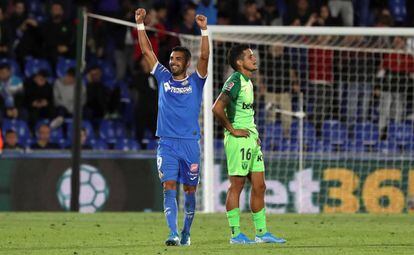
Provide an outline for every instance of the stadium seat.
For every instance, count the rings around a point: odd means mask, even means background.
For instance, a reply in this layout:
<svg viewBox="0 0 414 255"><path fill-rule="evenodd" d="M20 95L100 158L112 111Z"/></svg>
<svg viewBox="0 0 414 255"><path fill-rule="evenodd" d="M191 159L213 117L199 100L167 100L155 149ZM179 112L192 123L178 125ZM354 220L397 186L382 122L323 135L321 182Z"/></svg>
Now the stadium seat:
<svg viewBox="0 0 414 255"><path fill-rule="evenodd" d="M115 143L117 139L122 139L126 138L126 130L124 124L118 120L106 120L106 119L101 121L99 129L100 138L104 140L108 143Z"/></svg>
<svg viewBox="0 0 414 255"><path fill-rule="evenodd" d="M284 139L280 140L274 144L274 148L276 151L285 152L298 152L299 150L299 145L298 141L295 141L291 139Z"/></svg>
<svg viewBox="0 0 414 255"><path fill-rule="evenodd" d="M145 149L150 150L156 150L158 146L158 140L156 139L149 139L149 141L147 145L147 148Z"/></svg>
<svg viewBox="0 0 414 255"><path fill-rule="evenodd" d="M364 123L357 123L354 128L354 133L356 144L360 144L365 145L374 146L378 143L379 139L379 135L378 126L370 122L366 122Z"/></svg>
<svg viewBox="0 0 414 255"><path fill-rule="evenodd" d="M304 144L304 151L314 153L330 152L331 150L331 145L329 144L324 144L323 141L315 139L316 140L310 141Z"/></svg>
<svg viewBox="0 0 414 255"><path fill-rule="evenodd" d="M223 152L224 150L224 144L223 139L214 139L214 150L217 152Z"/></svg>
<svg viewBox="0 0 414 255"><path fill-rule="evenodd" d="M76 61L73 59L69 59L60 57L58 60L56 68L56 74L58 78L63 77L66 73L69 68L77 67L76 66Z"/></svg>
<svg viewBox="0 0 414 255"><path fill-rule="evenodd" d="M400 152L400 148L398 146L395 142L388 140L382 140L384 141L380 141L377 146L377 151L382 153L385 154L399 153Z"/></svg>
<svg viewBox="0 0 414 255"><path fill-rule="evenodd" d="M90 139L89 143L91 146L93 150L107 150L108 148L108 146L106 142L100 139Z"/></svg>
<svg viewBox="0 0 414 255"><path fill-rule="evenodd" d="M121 150L126 151L139 150L141 149L139 144L134 140L130 139L119 139L117 140L116 141L114 147L115 150Z"/></svg>
<svg viewBox="0 0 414 255"><path fill-rule="evenodd" d="M335 120L328 120L323 122L322 131L323 140L325 144L336 145L345 145L347 141L347 130L345 126L339 121Z"/></svg>
<svg viewBox="0 0 414 255"><path fill-rule="evenodd" d="M276 122L268 124L266 124L265 128L264 139L262 140L269 140L274 141L273 143L277 142L275 141L280 141L283 139L283 135L281 123L278 121L276 121Z"/></svg>
<svg viewBox="0 0 414 255"><path fill-rule="evenodd" d="M6 58L2 58L1 60L0 58L0 64L7 64L9 65L11 69L11 73L14 75L21 77L22 74L20 68L19 64L13 59Z"/></svg>
<svg viewBox="0 0 414 255"><path fill-rule="evenodd" d="M413 127L411 123L399 123L391 122L388 127L388 140L391 142L401 146L405 146L413 140Z"/></svg>
<svg viewBox="0 0 414 255"><path fill-rule="evenodd" d="M5 119L3 120L2 129L4 134L9 129L16 131L16 132L18 136L18 143L23 144L25 144L27 139L31 138L31 134L28 125L25 121L17 119Z"/></svg>
<svg viewBox="0 0 414 255"><path fill-rule="evenodd" d="M316 138L316 132L315 128L312 123L308 122L304 122L303 127L303 135L304 143L309 143L313 142ZM291 139L295 141L298 141L299 139L299 123L298 121L294 121L291 126L290 135Z"/></svg>
<svg viewBox="0 0 414 255"><path fill-rule="evenodd" d="M82 123L82 128L85 128L87 133L87 140L96 138L95 137L95 133L92 125L90 121L87 120L83 120ZM67 133L67 137L70 141L72 138L72 128L73 126L72 119L67 119L65 120Z"/></svg>
<svg viewBox="0 0 414 255"><path fill-rule="evenodd" d="M40 70L44 70L46 71L52 76L53 74L51 66L48 61L44 59L28 58L27 57L25 64L25 68L24 73L26 78L30 78L31 77Z"/></svg>

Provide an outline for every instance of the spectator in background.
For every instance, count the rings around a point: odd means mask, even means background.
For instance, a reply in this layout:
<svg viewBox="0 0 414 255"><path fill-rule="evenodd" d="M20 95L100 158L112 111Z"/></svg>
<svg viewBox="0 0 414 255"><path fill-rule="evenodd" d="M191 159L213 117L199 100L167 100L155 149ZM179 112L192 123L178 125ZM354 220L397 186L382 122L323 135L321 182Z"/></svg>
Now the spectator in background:
<svg viewBox="0 0 414 255"><path fill-rule="evenodd" d="M17 134L14 130L10 129L8 130L6 130L4 137L5 137L3 147L4 150L23 150L23 147L19 144L18 143L18 138Z"/></svg>
<svg viewBox="0 0 414 255"><path fill-rule="evenodd" d="M64 20L64 12L62 4L58 2L51 3L50 12L50 20L41 25L41 29L43 45L43 56L47 58L54 65L55 65L59 56L67 58L73 57L74 53L74 31L72 30L72 26L68 21Z"/></svg>
<svg viewBox="0 0 414 255"><path fill-rule="evenodd" d="M263 25L277 26L281 26L283 22L282 17L279 11L275 0L265 0L264 6L261 10L262 21Z"/></svg>
<svg viewBox="0 0 414 255"><path fill-rule="evenodd" d="M74 91L76 83L75 70L74 68L69 68L64 76L56 80L53 89L54 97L54 101L56 108L57 118L55 119L59 124L63 123L63 118L68 117L72 117L74 108ZM85 104L86 100L86 88L82 84L81 102L82 108ZM51 125L51 126L55 127L60 125Z"/></svg>
<svg viewBox="0 0 414 255"><path fill-rule="evenodd" d="M378 123L381 139L387 139L387 125L392 116L395 122L401 122L403 116L405 112L405 107L407 107L409 112L413 112L413 81L412 77L414 74L414 58L411 54L403 53L385 53L384 52L377 78L380 78L382 87L379 110L379 123ZM396 36L393 40L393 49L404 51L406 48L406 42L404 38ZM406 104L408 100L409 104L407 106Z"/></svg>
<svg viewBox="0 0 414 255"><path fill-rule="evenodd" d="M97 123L97 121L103 118L106 114L108 110L108 106L110 94L108 90L104 85L102 81L102 71L99 66L92 66L87 70L86 80L87 84L86 85L86 93L85 116L86 118L92 120L93 123Z"/></svg>
<svg viewBox="0 0 414 255"><path fill-rule="evenodd" d="M146 143L143 141L145 132L145 130L149 130L152 134L152 137L155 138L156 125L157 121L157 99L158 95L157 82L154 76L150 72L152 68L148 64L143 58L141 58L138 65L139 72L135 75L130 87L135 99L135 113L136 137L142 148L146 148Z"/></svg>
<svg viewBox="0 0 414 255"><path fill-rule="evenodd" d="M407 23L407 7L406 2L413 1L411 0L388 0L388 7L391 14L395 22L395 25L398 26L405 26Z"/></svg>
<svg viewBox="0 0 414 255"><path fill-rule="evenodd" d="M200 35L200 29L196 26L195 22L196 10L194 4L189 4L184 8L182 18L183 19L181 25L179 25L178 30L177 32L185 34L198 35Z"/></svg>
<svg viewBox="0 0 414 255"><path fill-rule="evenodd" d="M214 5L214 1L210 0L201 0L197 7L196 12L198 14L202 14L207 17L208 23L208 25L216 25L217 23L217 10L215 6Z"/></svg>
<svg viewBox="0 0 414 255"><path fill-rule="evenodd" d="M316 17L317 15L316 13L312 11L311 7L308 0L296 0L295 4L289 6L287 14L285 18L284 24L286 25L299 26L304 26L309 23L311 16Z"/></svg>
<svg viewBox="0 0 414 255"><path fill-rule="evenodd" d="M49 126L45 124L41 124L38 129L36 133L37 141L31 147L31 149L38 150L50 150L59 149L59 146L56 144L51 142L50 139L50 135L51 131Z"/></svg>
<svg viewBox="0 0 414 255"><path fill-rule="evenodd" d="M378 53L374 53L366 50L357 50L358 45L364 45L364 36L347 36L343 38L342 45L349 50L337 51L335 57L337 59L337 63L335 66L335 70L340 96L341 101L343 100L346 102L339 105L345 106L345 109L340 112L346 115L340 118L346 123L347 123L349 132L353 132L353 128L357 123L362 121L365 122L372 119L369 113L369 106L374 83L380 57Z"/></svg>
<svg viewBox="0 0 414 255"><path fill-rule="evenodd" d="M18 61L21 67L24 67L26 56L40 57L42 53L41 46L42 41L41 34L38 22L36 19L27 16L25 2L21 0L15 2L14 7L14 11L11 16L9 20L10 25L11 29L14 33L12 34L12 38L15 49L15 54Z"/></svg>
<svg viewBox="0 0 414 255"><path fill-rule="evenodd" d="M243 13L239 18L238 25L262 25L262 21L260 12L259 12L257 4L255 0L245 0L244 5Z"/></svg>
<svg viewBox="0 0 414 255"><path fill-rule="evenodd" d="M134 67L134 50L135 48L134 43L134 39L132 35L133 29L129 27L125 26L114 26L114 35L115 44L114 57L116 69L116 80L120 80L124 79L127 73L132 74ZM122 5L121 18L125 20L134 21L134 17L135 9L130 1L123 1Z"/></svg>
<svg viewBox="0 0 414 255"><path fill-rule="evenodd" d="M319 10L319 14L311 15L310 19L306 25L309 26L340 26L341 24L340 20L338 18L334 18L332 17L328 6L326 5L322 5Z"/></svg>
<svg viewBox="0 0 414 255"><path fill-rule="evenodd" d="M300 86L298 80L298 76L290 59L290 55L288 55L286 50L282 44L279 44L270 46L266 49L267 51L264 55L265 61L260 61L261 65L260 71L263 75L260 82L265 85L265 104L267 116L265 119L271 123L275 122L277 113L275 111L276 108L286 111L292 112L292 93L300 93ZM284 138L289 138L292 121L292 115L280 114Z"/></svg>
<svg viewBox="0 0 414 255"><path fill-rule="evenodd" d="M312 104L313 106L313 111L309 117L316 129L317 136L320 137L322 133L322 125L324 120L330 119L337 117L338 109L338 90L333 88L334 84L334 50L323 48L323 45L327 45L332 38L328 36L319 36L316 40L315 47L308 49L308 90L306 94L308 98L307 103Z"/></svg>
<svg viewBox="0 0 414 255"><path fill-rule="evenodd" d="M84 150L92 150L92 146L90 145L88 141L88 137L87 130L85 128L81 128L80 137L81 144L81 148ZM69 145L65 148L67 149L71 149L72 145Z"/></svg>
<svg viewBox="0 0 414 255"><path fill-rule="evenodd" d="M43 70L39 70L35 75L25 82L25 105L28 111L29 126L34 128L37 122L42 119L51 119L54 113L53 92L53 88L51 84L47 80L48 75L47 71Z"/></svg>
<svg viewBox="0 0 414 255"><path fill-rule="evenodd" d="M329 0L328 4L332 15L335 18L341 17L343 25L351 27L354 25L354 9L352 0Z"/></svg>
<svg viewBox="0 0 414 255"><path fill-rule="evenodd" d="M22 106L23 96L24 89L22 81L18 76L12 75L10 66L8 63L0 64L0 93L5 106L12 107L18 107Z"/></svg>
<svg viewBox="0 0 414 255"><path fill-rule="evenodd" d="M0 8L0 58L6 58L10 56L11 54L11 45L12 40L11 37L11 33L9 25L6 21L4 15L3 9Z"/></svg>

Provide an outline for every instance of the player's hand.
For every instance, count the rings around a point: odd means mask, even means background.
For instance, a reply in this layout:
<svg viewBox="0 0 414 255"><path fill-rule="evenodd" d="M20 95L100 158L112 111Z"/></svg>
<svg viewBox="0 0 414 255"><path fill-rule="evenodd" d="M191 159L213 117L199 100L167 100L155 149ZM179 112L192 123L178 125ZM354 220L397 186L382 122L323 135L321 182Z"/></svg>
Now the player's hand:
<svg viewBox="0 0 414 255"><path fill-rule="evenodd" d="M135 11L135 19L137 24L140 24L144 22L146 15L146 10L142 8L140 8Z"/></svg>
<svg viewBox="0 0 414 255"><path fill-rule="evenodd" d="M234 129L231 133L233 136L238 137L244 137L246 138L250 136L250 132L248 130L242 129Z"/></svg>
<svg viewBox="0 0 414 255"><path fill-rule="evenodd" d="M197 15L195 19L197 24L200 29L205 30L207 29L207 17L203 15L199 14L200 15Z"/></svg>
<svg viewBox="0 0 414 255"><path fill-rule="evenodd" d="M261 146L261 139L259 138L258 137L257 142L258 146Z"/></svg>

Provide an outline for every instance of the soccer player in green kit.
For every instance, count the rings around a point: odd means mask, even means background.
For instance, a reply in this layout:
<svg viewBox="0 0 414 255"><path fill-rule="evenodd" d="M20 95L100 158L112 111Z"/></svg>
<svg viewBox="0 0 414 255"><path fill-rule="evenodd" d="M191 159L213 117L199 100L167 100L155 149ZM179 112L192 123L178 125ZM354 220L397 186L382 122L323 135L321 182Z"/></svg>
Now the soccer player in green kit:
<svg viewBox="0 0 414 255"><path fill-rule="evenodd" d="M241 44L233 46L229 51L227 55L228 62L235 71L226 81L220 94L213 106L213 111L214 115L221 123L225 129L225 133L224 142L230 186L227 193L226 204L227 217L231 230L230 244L271 243L285 243L285 240L277 237L268 232L266 226L265 205L264 198L266 189L264 175L264 167L263 156L261 151L259 135L254 120L254 111L253 107L254 97L254 92L253 85L250 78L257 69L257 63L255 55L248 45ZM247 178L251 183L251 195L250 204L253 220L256 230L256 234L254 242L240 231L240 213L239 204L240 194Z"/></svg>

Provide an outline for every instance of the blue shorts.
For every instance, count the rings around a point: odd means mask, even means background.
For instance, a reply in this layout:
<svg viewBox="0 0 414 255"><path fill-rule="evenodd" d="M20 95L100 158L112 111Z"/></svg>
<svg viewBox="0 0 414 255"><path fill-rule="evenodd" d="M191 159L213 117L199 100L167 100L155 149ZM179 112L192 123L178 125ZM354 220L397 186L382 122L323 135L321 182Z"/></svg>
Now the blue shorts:
<svg viewBox="0 0 414 255"><path fill-rule="evenodd" d="M198 141L199 140L171 138L160 138L157 153L157 166L161 182L170 181L174 181L190 186L197 186L199 181L200 165L200 147Z"/></svg>

